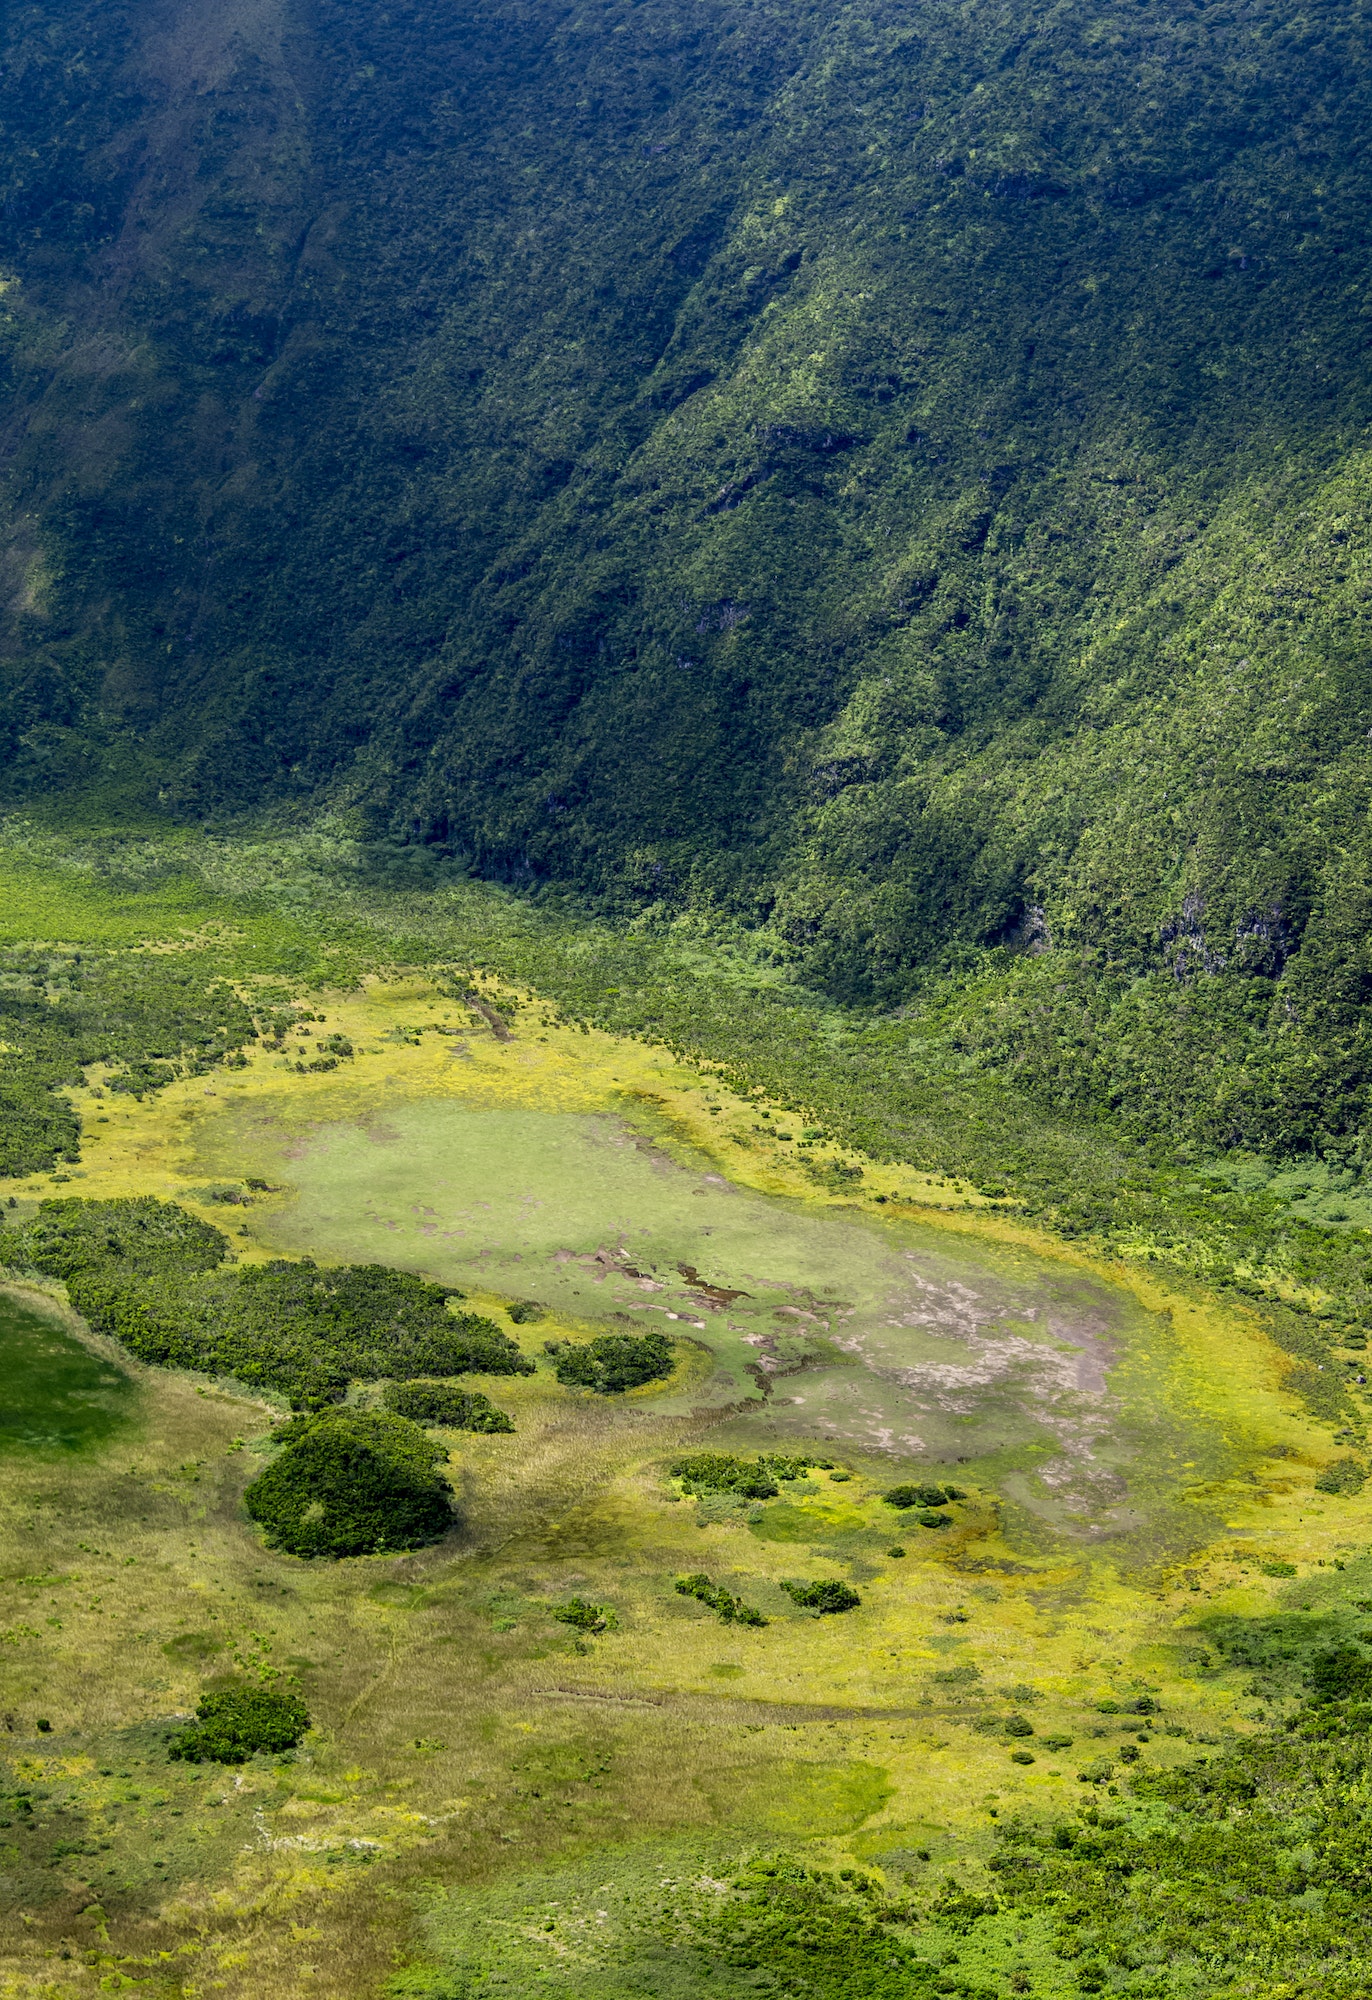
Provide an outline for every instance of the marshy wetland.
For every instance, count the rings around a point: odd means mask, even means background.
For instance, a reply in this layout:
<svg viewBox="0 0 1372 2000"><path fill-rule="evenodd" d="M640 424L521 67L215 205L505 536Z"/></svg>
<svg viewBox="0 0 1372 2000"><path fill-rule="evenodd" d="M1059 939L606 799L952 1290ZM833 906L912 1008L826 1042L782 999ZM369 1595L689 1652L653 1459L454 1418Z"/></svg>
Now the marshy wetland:
<svg viewBox="0 0 1372 2000"><path fill-rule="evenodd" d="M82 1161L6 1184L7 1220L21 1232L44 1198L171 1201L227 1238L229 1274L284 1261L397 1267L448 1287L522 1352L528 1372L461 1377L514 1424L492 1432L436 1430L455 1509L445 1536L409 1550L309 1562L266 1545L242 1498L272 1456L286 1404L237 1380L145 1365L81 1328L55 1280L16 1271L1 1329L16 1389L0 1455L6 1605L0 1653L12 1799L4 1845L5 1975L14 1991L78 1995L98 1976L168 1994L634 1994L754 1991L753 1975L719 1927L721 1885L769 1854L797 1856L852 1902L852 1883L923 1909L895 1991L921 1993L956 1964L963 1992L1076 1994L1050 1915L997 1902L992 1867L1007 1823L1117 1808L1126 1777L1187 1767L1199 1744L1256 1742L1270 1695L1227 1667L1219 1630L1295 1614L1336 1632L1363 1578L1367 1502L1313 1487L1335 1449L1284 1384L1285 1364L1253 1317L1186 1286L1052 1242L969 1185L864 1158L772 1102L664 1049L567 1024L532 993L485 983L481 1006L457 1005L443 980L374 976L297 1001L291 1019L231 1063L134 1095L96 1063L69 1096L81 1119ZM313 1725L295 1750L229 1767L168 1759L200 1697L246 1678L300 1690ZM558 1379L558 1355L602 1336L653 1330L672 1340L668 1376L606 1396ZM762 1494L673 1475L700 1452L782 1466ZM383 1384L362 1380L348 1407L380 1410ZM935 1503L892 1506L885 1495L911 1483ZM982 1900L974 1934L955 1896Z"/></svg>

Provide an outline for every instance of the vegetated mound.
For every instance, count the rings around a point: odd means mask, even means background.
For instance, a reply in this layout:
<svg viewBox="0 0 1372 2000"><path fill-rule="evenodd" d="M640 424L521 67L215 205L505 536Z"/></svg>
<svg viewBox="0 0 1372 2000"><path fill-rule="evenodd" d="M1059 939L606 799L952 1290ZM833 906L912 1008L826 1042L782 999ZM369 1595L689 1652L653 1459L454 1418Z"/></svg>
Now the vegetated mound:
<svg viewBox="0 0 1372 2000"><path fill-rule="evenodd" d="M535 1365L490 1320L449 1310L461 1293L381 1264L319 1268L311 1259L218 1269L226 1239L173 1204L151 1201L47 1201L29 1224L0 1231L0 1258L66 1277L71 1302L93 1327L118 1339L143 1361L226 1375L287 1394L296 1408L318 1408L340 1399L352 1379L372 1380L412 1374L530 1373Z"/></svg>
<svg viewBox="0 0 1372 2000"><path fill-rule="evenodd" d="M888 1490L882 1497L887 1504L902 1510L913 1508L936 1509L965 1498L963 1491L953 1486L911 1483L899 1485Z"/></svg>
<svg viewBox="0 0 1372 2000"><path fill-rule="evenodd" d="M392 1413L420 1424L487 1433L509 1433L515 1430L513 1420L480 1392L463 1390L453 1382L412 1381L390 1382L383 1393L384 1406Z"/></svg>
<svg viewBox="0 0 1372 2000"><path fill-rule="evenodd" d="M577 1595L572 1597L566 1604L552 1609L549 1615L555 1620L583 1632L598 1634L617 1624L617 1619L611 1607L595 1604Z"/></svg>
<svg viewBox="0 0 1372 2000"><path fill-rule="evenodd" d="M207 1692L197 1704L196 1721L173 1738L168 1751L171 1759L195 1762L210 1761L233 1765L243 1763L259 1751L279 1754L295 1746L310 1726L310 1715L298 1693L279 1687L242 1681L233 1686Z"/></svg>
<svg viewBox="0 0 1372 2000"><path fill-rule="evenodd" d="M793 1481L802 1477L814 1461L805 1457L761 1456L751 1462L728 1454L699 1452L677 1461L671 1467L672 1476L679 1480L685 1493L700 1495L713 1492L730 1492L745 1498L765 1499L776 1496L779 1491L778 1481Z"/></svg>
<svg viewBox="0 0 1372 2000"><path fill-rule="evenodd" d="M600 1394L619 1393L670 1376L674 1365L674 1344L669 1337L655 1331L642 1336L612 1334L599 1336L583 1344L545 1343L545 1350L555 1355L555 1374L562 1384L586 1387Z"/></svg>
<svg viewBox="0 0 1372 2000"><path fill-rule="evenodd" d="M230 1245L223 1233L176 1204L151 1197L130 1197L95 1201L83 1198L49 1198L40 1203L37 1213L20 1225L0 1226L0 1263L33 1269L70 1283L89 1272L115 1269L142 1278L173 1273L200 1273L221 1265Z"/></svg>
<svg viewBox="0 0 1372 2000"><path fill-rule="evenodd" d="M799 1581L782 1581L779 1587L799 1606L812 1609L818 1614L838 1613L861 1606L860 1594L850 1586L836 1580L819 1580L806 1583Z"/></svg>
<svg viewBox="0 0 1372 2000"><path fill-rule="evenodd" d="M439 1469L447 1453L416 1424L398 1416L345 1409L298 1417L284 1427L277 1456L247 1487L243 1500L249 1515L263 1527L268 1543L298 1556L339 1558L416 1547L440 1538L452 1523L452 1488Z"/></svg>

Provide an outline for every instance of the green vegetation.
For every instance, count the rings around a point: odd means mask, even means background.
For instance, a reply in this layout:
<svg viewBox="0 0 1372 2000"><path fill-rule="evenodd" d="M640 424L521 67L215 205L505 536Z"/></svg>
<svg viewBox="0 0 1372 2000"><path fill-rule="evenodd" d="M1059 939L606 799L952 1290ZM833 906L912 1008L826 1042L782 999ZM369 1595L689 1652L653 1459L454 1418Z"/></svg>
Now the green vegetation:
<svg viewBox="0 0 1372 2000"><path fill-rule="evenodd" d="M394 1414L421 1424L484 1433L512 1433L515 1427L511 1418L480 1392L463 1390L450 1382L411 1381L389 1382L383 1394L384 1406Z"/></svg>
<svg viewBox="0 0 1372 2000"><path fill-rule="evenodd" d="M201 1274L222 1264L229 1247L225 1235L178 1205L147 1196L94 1201L78 1197L44 1199L33 1216L0 1232L0 1260L12 1267L34 1270L70 1283L117 1269L131 1278L156 1278L171 1274Z"/></svg>
<svg viewBox="0 0 1372 2000"><path fill-rule="evenodd" d="M842 1582L821 1580L808 1583L796 1581L783 1581L779 1587L799 1606L813 1610L818 1614L838 1613L860 1606L862 1600L858 1592Z"/></svg>
<svg viewBox="0 0 1372 2000"><path fill-rule="evenodd" d="M529 987L569 1020L657 1042L783 1115L727 1145L788 1148L818 1190L865 1209L888 1162L911 1163L992 1212L1251 1307L1287 1361L1286 1387L1339 1436L1304 1526L1355 1517L1369 1460L1362 1362L1371 1315L1372 479L1366 441L1370 61L1359 9L1202 4L777 8L771 0L592 0L578 12L441 5L191 8L174 36L146 1L65 0L0 21L1 765L5 802L66 824L9 828L0 973L0 1171L71 1173L85 1143L65 1091L87 1076L105 1113L190 1076L230 1080L251 1038L281 1068L337 1083L354 1045L313 1026L308 990L387 965L427 968L482 1032L526 1031L473 982L479 968ZM1334 1604L1300 1546L1249 1566L1292 1592L1271 1617L1209 1618L1196 1585L1191 1685L1228 1717L1212 1755L1162 1770L1155 1694L1093 1702L1077 1813L978 1819L964 1849L835 1873L746 1834L640 1906L639 1955L604 1963L570 1934L525 1990L743 1995L766 1983L824 2000L931 1994L1357 2000L1367 1991L1369 1653L1352 1602ZM307 1974L273 1952L273 1890L219 1913L244 1846L265 1874L297 1841L219 1798L183 1845L150 1832L141 1903L110 1799L134 1753L84 1778L61 1709L117 1600L72 1450L49 1517L27 1437L4 1508L16 1751L6 1871L42 1958L7 1970L62 1995L103 1982L293 1991ZM233 1266L219 1233L159 1204L25 1212L0 1238L5 1263L61 1277L86 1318L139 1353L328 1406L354 1381L527 1372L517 1348L438 1289L375 1267ZM470 1886L546 1844L601 1856L608 1820L543 1828L552 1788L604 1804L613 1704L589 1699L557 1746L524 1668L501 1684L503 1620L461 1623L455 1577L330 1609L344 1644L295 1633L328 1687L340 1796L391 1764L416 1628L452 1643L405 1732L410 1772L444 1756L428 1718L470 1700L422 1816L425 1876ZM433 1445L398 1418L345 1411L301 1420L262 1477L288 1537L439 1532L451 1509ZM212 1531L227 1575L241 1467L225 1439L154 1455L118 1449L105 1522L176 1521L158 1555L121 1541L138 1718L193 1659L142 1607ZM318 1991L390 1978L401 1884L358 1893L393 1796L284 1896ZM491 1497L487 1548L559 1546L558 1590L626 1588L590 1568L611 1532L589 1430ZM673 1349L618 1337L558 1352L557 1376L605 1396L667 1377ZM722 1728L671 1795L722 1819L763 1787ZM995 1784L1038 1798L1071 1737L996 1724ZM503 1928L491 1979L442 1968L421 1992L513 1995L539 1917ZM538 1781L486 1792L503 1703L528 1728ZM688 1491L766 1500L786 1477L772 1460L681 1478ZM253 1544L252 1616L273 1630L301 1573ZM911 1493L929 1559L957 1560L946 1488ZM332 1865L354 1928L304 1920L305 1878ZM84 1611L38 1561L73 1522ZM977 1668L943 1668L934 1690L951 1736ZM218 1388L170 1382L184 1428L212 1419ZM696 1572L677 1585L735 1625L748 1608ZM657 1774L694 1754L678 1724L652 1742ZM564 1397L588 1428L636 1414ZM1207 1660L1252 1691L1224 1710ZM223 830L265 808L276 835ZM616 1743L656 1728L645 1702Z"/></svg>
<svg viewBox="0 0 1372 2000"><path fill-rule="evenodd" d="M1315 1485L1316 1491L1341 1495L1352 1495L1360 1492L1367 1481L1367 1468L1360 1460L1347 1456L1332 1461L1316 1476Z"/></svg>
<svg viewBox="0 0 1372 2000"><path fill-rule="evenodd" d="M447 1452L429 1439L419 1425L390 1414L336 1410L292 1419L279 1433L280 1448L272 1461L247 1487L243 1502L251 1518L261 1524L269 1544L298 1556L335 1558L415 1548L442 1536L452 1524L450 1483L437 1468L446 1463Z"/></svg>
<svg viewBox="0 0 1372 2000"><path fill-rule="evenodd" d="M573 1596L566 1605L554 1608L551 1615L555 1620L587 1633L599 1633L609 1628L615 1621L613 1611L607 1606L594 1604L578 1596Z"/></svg>
<svg viewBox="0 0 1372 2000"><path fill-rule="evenodd" d="M1329 1587L1311 1611L1208 1627L1234 1659L1268 1661L1267 1694L1283 1708L1280 1720L1161 1770L1145 1768L1157 1736L1155 1699L1135 1709L1138 1743L1096 1761L1097 1784L1072 1813L988 1815L986 1873L973 1882L925 1850L884 1855L884 1876L758 1845L734 1860L631 1877L617 1910L607 1884L592 1899L614 1924L593 1967L583 1970L566 1946L584 1920L563 1879L547 1881L548 1902L533 1904L523 1875L490 1924L491 1954L468 1949L442 1970L416 1969L393 1982L395 1994L565 1992L569 1995L718 1992L733 2000L755 1991L758 1974L827 2000L896 2000L896 1996L1005 2000L1036 1992L1060 2000L1091 1994L1240 2000L1259 1995L1360 2000L1372 1962L1366 1906L1372 1650L1349 1631L1354 1608ZM514 1932L534 1940L551 1931L549 1957L499 1955ZM618 1886L630 1867L627 1853L600 1871ZM1038 1740L1043 1751L1069 1750L1072 1741L1054 1733ZM1032 1732L1013 1715L1002 1730L1012 1741ZM1103 1789L1118 1761L1127 1769L1113 1793ZM703 1872L710 1893L692 1894L688 1885ZM1016 1749L1009 1761L1032 1766L1033 1753Z"/></svg>
<svg viewBox="0 0 1372 2000"><path fill-rule="evenodd" d="M227 1062L257 1033L251 1013L222 976L193 957L28 948L0 950L0 1038L7 1052L0 1084L0 1175L75 1164L80 1153L80 1126L61 1088L81 1083L86 1065L106 1064L105 1090L138 1096L159 1089L178 1075L199 1075Z"/></svg>
<svg viewBox="0 0 1372 2000"><path fill-rule="evenodd" d="M814 1459L768 1454L750 1462L727 1454L699 1451L672 1464L671 1471L687 1494L706 1494L714 1492L732 1492L743 1498L767 1499L779 1493L778 1481L791 1482L802 1478Z"/></svg>
<svg viewBox="0 0 1372 2000"><path fill-rule="evenodd" d="M654 1332L643 1335L602 1335L580 1344L549 1343L546 1350L555 1355L555 1374L563 1384L588 1388L601 1395L620 1393L669 1376L674 1366L674 1344L667 1336Z"/></svg>
<svg viewBox="0 0 1372 2000"><path fill-rule="evenodd" d="M886 1503L898 1509L922 1508L927 1509L939 1508L966 1497L961 1490L951 1486L943 1487L930 1484L915 1484L907 1483L891 1488L882 1496Z"/></svg>
<svg viewBox="0 0 1372 2000"><path fill-rule="evenodd" d="M694 1598L716 1612L722 1623L736 1623L751 1627L763 1627L769 1622L760 1612L721 1586L714 1585L706 1574L697 1572L677 1579L674 1587L679 1594Z"/></svg>
<svg viewBox="0 0 1372 2000"><path fill-rule="evenodd" d="M849 1869L846 1883L833 1871L811 1867L786 1854L763 1854L751 1858L728 1885L734 1893L718 1900L716 1910L686 1932L687 1964L699 1977L707 1965L721 1975L725 1994L739 1993L756 1984L756 1969L763 1965L782 1991L803 1991L821 2000L891 2000L933 1991L937 1972L902 1925L915 1914L903 1900L886 1900L869 1876Z"/></svg>
<svg viewBox="0 0 1372 2000"><path fill-rule="evenodd" d="M125 1427L136 1414L139 1400L128 1374L92 1352L51 1312L31 1302L0 1294L0 1373L6 1385L0 1409L0 1453L40 1454L83 1452L102 1445Z"/></svg>
<svg viewBox="0 0 1372 2000"><path fill-rule="evenodd" d="M187 128L155 187L122 170L154 128L162 83L142 16L73 0L55 22L21 9L4 23L5 432L16 577L4 640L4 764L12 797L80 791L184 812L334 798L358 813L357 885L401 897L479 872L545 893L565 883L652 928L684 913L764 930L775 954L845 998L921 1001L905 1038L910 1071L999 1074L1043 1105L1115 1121L1161 1148L1302 1154L1362 1185L1368 478L1360 427L1367 372L1353 305L1365 280L1367 70L1356 8L1294 20L1271 0L1226 16L1175 3L1102 30L1086 0L1010 19L988 3L902 15L600 1L566 34L420 0L398 13L331 12L296 30L309 93L247 42L225 49L214 136ZM208 561L198 509L209 482L219 497ZM104 258L129 257L125 283L91 283Z"/></svg>
<svg viewBox="0 0 1372 2000"><path fill-rule="evenodd" d="M216 1270L227 1250L226 1238L176 1205L147 1198L101 1202L65 1198L43 1201L33 1221L0 1230L0 1262L65 1278L72 1303L92 1327L117 1339L142 1360L228 1376L287 1394L295 1407L318 1408L342 1398L349 1382L414 1374L531 1373L534 1364L487 1319L448 1310L459 1293L381 1264L320 1269L307 1259Z"/></svg>
<svg viewBox="0 0 1372 2000"><path fill-rule="evenodd" d="M210 1761L232 1765L244 1764L251 1755L264 1752L278 1755L295 1747L310 1725L310 1714L298 1694L275 1686L241 1681L232 1686L205 1693L196 1708L197 1721L172 1738L168 1754L172 1759L195 1763Z"/></svg>

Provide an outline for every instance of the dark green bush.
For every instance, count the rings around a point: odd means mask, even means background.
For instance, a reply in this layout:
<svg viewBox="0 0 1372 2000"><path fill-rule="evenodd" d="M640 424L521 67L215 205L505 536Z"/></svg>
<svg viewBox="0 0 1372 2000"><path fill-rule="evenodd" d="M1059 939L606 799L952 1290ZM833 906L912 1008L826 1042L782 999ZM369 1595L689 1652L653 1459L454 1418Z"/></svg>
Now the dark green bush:
<svg viewBox="0 0 1372 2000"><path fill-rule="evenodd" d="M600 1394L620 1393L670 1375L674 1364L672 1340L662 1334L654 1332L641 1336L612 1334L600 1336L584 1344L560 1346L555 1365L556 1378L565 1385L586 1387Z"/></svg>
<svg viewBox="0 0 1372 2000"><path fill-rule="evenodd" d="M406 1381L387 1384L383 1398L386 1408L394 1414L421 1424L486 1433L511 1433L515 1427L510 1417L480 1392L463 1390L453 1382Z"/></svg>
<svg viewBox="0 0 1372 2000"><path fill-rule="evenodd" d="M257 1752L280 1753L295 1746L311 1724L308 1712L298 1693L244 1681L232 1687L206 1693L197 1705L197 1720L172 1739L168 1753L173 1760L241 1764Z"/></svg>
<svg viewBox="0 0 1372 2000"><path fill-rule="evenodd" d="M803 1477L813 1462L809 1458L773 1455L759 1456L754 1462L722 1453L700 1452L688 1456L671 1465L672 1476L680 1480L686 1493L732 1492L744 1497L760 1499L775 1497L779 1490L778 1481L790 1482Z"/></svg>
<svg viewBox="0 0 1372 2000"><path fill-rule="evenodd" d="M779 1586L797 1605L812 1609L821 1614L839 1613L859 1606L862 1602L859 1593L847 1584L835 1581L815 1581L808 1584L794 1581L783 1581Z"/></svg>
<svg viewBox="0 0 1372 2000"><path fill-rule="evenodd" d="M1333 1461L1322 1469L1314 1481L1315 1491L1350 1497L1360 1492L1366 1483L1368 1475L1366 1465L1349 1455Z"/></svg>
<svg viewBox="0 0 1372 2000"><path fill-rule="evenodd" d="M93 1327L118 1339L144 1361L226 1375L287 1394L296 1408L318 1408L341 1399L350 1380L466 1373L512 1374L533 1372L533 1363L487 1319L450 1310L461 1293L381 1264L319 1268L310 1260L277 1260L261 1266L219 1269L228 1244L220 1233L173 1204L142 1199L101 1202L68 1200L50 1202L23 1228L0 1231L0 1254L66 1279L72 1304Z"/></svg>
<svg viewBox="0 0 1372 2000"><path fill-rule="evenodd" d="M930 1529L946 1529L951 1526L950 1518L942 1513L929 1509L923 1509L915 1517L919 1524Z"/></svg>
<svg viewBox="0 0 1372 2000"><path fill-rule="evenodd" d="M143 1277L203 1273L220 1265L228 1251L228 1238L178 1205L148 1196L95 1201L79 1198L46 1198L28 1222L0 1230L0 1263L31 1268L68 1282L88 1273L114 1270Z"/></svg>
<svg viewBox="0 0 1372 2000"><path fill-rule="evenodd" d="M584 1632L598 1633L607 1629L611 1615L608 1607L593 1604L579 1596L575 1596L565 1605L553 1609L550 1615L556 1620Z"/></svg>
<svg viewBox="0 0 1372 2000"><path fill-rule="evenodd" d="M900 1509L907 1509L916 1507L935 1508L948 1504L951 1499L963 1497L954 1490L935 1485L910 1483L896 1486L886 1492L882 1497L887 1504Z"/></svg>
<svg viewBox="0 0 1372 2000"><path fill-rule="evenodd" d="M1327 1703L1372 1697L1372 1659L1349 1645L1333 1648L1319 1655L1312 1661L1309 1672L1309 1687L1315 1703Z"/></svg>
<svg viewBox="0 0 1372 2000"><path fill-rule="evenodd" d="M519 1324L535 1323L547 1316L547 1307L536 1300L517 1301L507 1309L508 1316L512 1323Z"/></svg>
<svg viewBox="0 0 1372 2000"><path fill-rule="evenodd" d="M248 1487L243 1498L249 1515L263 1526L269 1544L303 1557L344 1557L414 1547L438 1539L451 1524L451 1485L438 1469L447 1455L417 1424L390 1414L338 1410L295 1418L282 1429L279 1454Z"/></svg>
<svg viewBox="0 0 1372 2000"><path fill-rule="evenodd" d="M724 1623L737 1623L752 1627L763 1627L769 1622L760 1612L721 1587L714 1586L708 1576L703 1573L695 1573L677 1579L674 1587L679 1594L693 1597L715 1611Z"/></svg>
<svg viewBox="0 0 1372 2000"><path fill-rule="evenodd" d="M673 1476L680 1480L686 1492L694 1494L722 1491L737 1493L741 1496L760 1499L774 1497L780 1490L762 1457L751 1463L728 1455L704 1452L695 1454L674 1463L671 1469Z"/></svg>

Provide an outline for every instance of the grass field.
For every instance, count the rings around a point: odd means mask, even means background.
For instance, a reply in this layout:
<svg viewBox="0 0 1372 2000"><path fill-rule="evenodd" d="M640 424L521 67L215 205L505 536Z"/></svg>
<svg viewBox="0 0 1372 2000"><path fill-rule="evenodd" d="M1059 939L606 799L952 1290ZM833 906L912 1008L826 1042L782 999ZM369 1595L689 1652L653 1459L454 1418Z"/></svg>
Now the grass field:
<svg viewBox="0 0 1372 2000"><path fill-rule="evenodd" d="M0 1186L21 1213L45 1194L151 1193L181 1201L229 1232L237 1257L381 1258L455 1282L540 1362L533 1376L480 1382L517 1430L453 1442L459 1520L445 1542L414 1555L311 1565L264 1550L239 1503L279 1411L235 1387L137 1367L70 1323L58 1288L9 1287L0 1332L14 1372L50 1383L25 1422L0 1435L0 1699L9 1767L0 1992L78 1996L100 1986L188 1996L456 1994L497 1973L508 1993L691 1993L649 1949L661 1911L703 1895L745 1848L784 1846L925 1891L948 1875L982 1884L998 1819L1075 1807L1083 1768L1140 1734L1138 1718L1099 1707L1149 1694L1160 1708L1141 1756L1157 1766L1258 1727L1261 1707L1212 1656L1209 1620L1327 1602L1355 1585L1372 1502L1313 1490L1335 1446L1282 1384L1286 1363L1246 1309L1044 1238L964 1184L869 1160L663 1050L562 1024L535 994L486 983L486 1002L516 1000L511 1033L455 999L441 977L393 974L308 995L312 1022L241 1069L182 1079L140 1102L106 1092L98 1065L79 1092L83 1164ZM230 1770L168 1763L169 1729L219 1673L266 1664L299 1676L316 1725L297 1755ZM614 1400L559 1386L542 1346L633 1322L666 1328L680 1342L672 1379ZM766 1502L684 1498L668 1469L683 1447L799 1448L833 1460ZM929 1950L1024 1973L1045 1996L1077 1991L1032 1924L1006 1922L966 1947L929 1925ZM964 1487L951 1529L926 1531L882 1502L883 1488L924 1468ZM764 1612L764 1628L729 1626L672 1584L700 1570ZM841 1617L812 1617L778 1587L793 1577L852 1582L863 1603ZM160 941L184 949L212 914L177 889ZM614 1612L609 1630L584 1637L551 1615L575 1593ZM1030 1763L1012 1762L1003 1719L1031 1719ZM333 1035L356 1052L327 1072L300 1067ZM80 942L80 897L47 920ZM548 1317L515 1326L505 1308L530 1297Z"/></svg>

